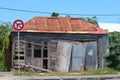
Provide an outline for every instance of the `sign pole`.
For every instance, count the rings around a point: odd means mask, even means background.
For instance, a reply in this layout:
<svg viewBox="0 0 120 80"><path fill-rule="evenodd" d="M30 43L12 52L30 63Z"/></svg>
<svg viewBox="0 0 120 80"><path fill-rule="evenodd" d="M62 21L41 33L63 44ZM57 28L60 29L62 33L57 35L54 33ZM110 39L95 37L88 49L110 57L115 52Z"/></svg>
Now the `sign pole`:
<svg viewBox="0 0 120 80"><path fill-rule="evenodd" d="M18 30L18 65L19 75L20 73L20 32Z"/></svg>
<svg viewBox="0 0 120 80"><path fill-rule="evenodd" d="M24 26L24 22L23 21L18 19L19 20L15 20L13 23L14 31L15 29L18 33L18 55L17 53L18 59L18 73L20 76L20 30L22 30Z"/></svg>

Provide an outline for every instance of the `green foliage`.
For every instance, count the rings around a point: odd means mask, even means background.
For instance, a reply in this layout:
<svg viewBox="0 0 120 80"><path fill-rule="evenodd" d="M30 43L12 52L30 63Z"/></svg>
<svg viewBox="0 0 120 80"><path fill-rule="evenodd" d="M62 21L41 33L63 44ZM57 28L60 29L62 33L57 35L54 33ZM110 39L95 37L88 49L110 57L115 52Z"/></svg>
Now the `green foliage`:
<svg viewBox="0 0 120 80"><path fill-rule="evenodd" d="M59 13L57 13L53 12L51 16L54 17L58 17L59 15Z"/></svg>
<svg viewBox="0 0 120 80"><path fill-rule="evenodd" d="M98 26L98 24L97 20L98 20L96 16L92 16L94 17L89 18L91 17L86 17L85 20L97 26Z"/></svg>
<svg viewBox="0 0 120 80"><path fill-rule="evenodd" d="M92 16L94 17L88 17L82 18L83 20L88 21L88 22L97 26L100 26L98 24L98 20L96 16ZM53 12L51 15L51 17L59 17L59 13ZM66 17L72 17L70 15L66 15Z"/></svg>
<svg viewBox="0 0 120 80"><path fill-rule="evenodd" d="M4 63L5 65L4 61L5 63L4 56L4 51L6 47L7 49L9 42L9 35L11 30L11 26L10 23L2 23L0 26L0 71L5 71L6 70L5 67Z"/></svg>
<svg viewBox="0 0 120 80"><path fill-rule="evenodd" d="M110 42L109 47L109 52L110 53L106 54L105 59L106 57L106 65L111 68L113 68L119 70L120 70L120 32L113 32L109 34L109 38Z"/></svg>

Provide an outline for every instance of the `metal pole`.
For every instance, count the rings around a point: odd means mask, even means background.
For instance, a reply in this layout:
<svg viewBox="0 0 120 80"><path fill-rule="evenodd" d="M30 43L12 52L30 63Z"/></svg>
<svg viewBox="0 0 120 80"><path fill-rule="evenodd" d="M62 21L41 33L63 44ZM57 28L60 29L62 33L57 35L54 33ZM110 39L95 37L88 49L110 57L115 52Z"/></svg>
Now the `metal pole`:
<svg viewBox="0 0 120 80"><path fill-rule="evenodd" d="M18 30L18 70L20 75L20 39L19 41L20 38L19 32L20 34L20 32Z"/></svg>

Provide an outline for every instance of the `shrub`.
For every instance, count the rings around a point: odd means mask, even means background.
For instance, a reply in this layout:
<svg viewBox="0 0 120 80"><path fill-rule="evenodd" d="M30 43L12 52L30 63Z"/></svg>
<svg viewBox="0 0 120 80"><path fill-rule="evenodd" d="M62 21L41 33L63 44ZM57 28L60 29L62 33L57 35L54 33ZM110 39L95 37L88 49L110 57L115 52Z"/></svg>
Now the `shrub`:
<svg viewBox="0 0 120 80"><path fill-rule="evenodd" d="M113 32L109 34L109 41L110 39L109 47L109 52L110 53L106 54L105 59L106 57L106 65L111 68L113 68L119 70L120 70L120 32Z"/></svg>

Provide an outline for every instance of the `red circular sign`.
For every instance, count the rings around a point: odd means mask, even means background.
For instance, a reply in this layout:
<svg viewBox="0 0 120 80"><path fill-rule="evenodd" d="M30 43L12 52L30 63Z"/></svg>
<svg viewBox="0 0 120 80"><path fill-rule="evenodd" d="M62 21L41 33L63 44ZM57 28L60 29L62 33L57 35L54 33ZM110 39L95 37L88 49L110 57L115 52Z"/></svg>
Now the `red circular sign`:
<svg viewBox="0 0 120 80"><path fill-rule="evenodd" d="M23 29L24 25L24 22L23 21L18 19L19 20L16 20L13 22L13 26L15 30L19 30L18 31Z"/></svg>

